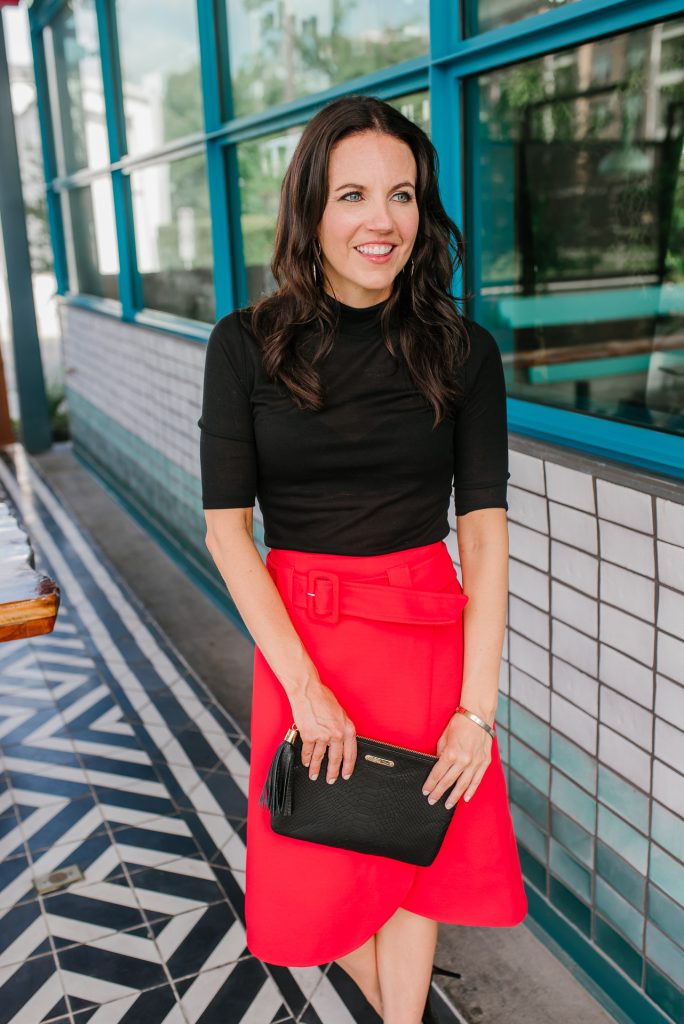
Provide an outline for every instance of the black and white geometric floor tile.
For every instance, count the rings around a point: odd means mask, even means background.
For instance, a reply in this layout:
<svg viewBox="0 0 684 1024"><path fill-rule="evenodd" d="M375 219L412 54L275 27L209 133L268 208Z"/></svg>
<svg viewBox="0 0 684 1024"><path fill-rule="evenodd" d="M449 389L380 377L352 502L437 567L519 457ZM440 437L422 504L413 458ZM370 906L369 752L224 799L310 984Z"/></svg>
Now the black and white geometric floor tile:
<svg viewBox="0 0 684 1024"><path fill-rule="evenodd" d="M348 1024L379 1021L337 964L308 968L284 968L259 962L245 946L244 883L249 741L171 645L105 557L71 519L45 481L19 450L12 468L0 457L0 479L21 513L36 553L36 566L59 580L62 601L54 632L46 636L0 645L0 1024ZM85 877L64 891L38 897L33 878L76 863ZM456 1024L460 1017L433 986L442 1021Z"/></svg>

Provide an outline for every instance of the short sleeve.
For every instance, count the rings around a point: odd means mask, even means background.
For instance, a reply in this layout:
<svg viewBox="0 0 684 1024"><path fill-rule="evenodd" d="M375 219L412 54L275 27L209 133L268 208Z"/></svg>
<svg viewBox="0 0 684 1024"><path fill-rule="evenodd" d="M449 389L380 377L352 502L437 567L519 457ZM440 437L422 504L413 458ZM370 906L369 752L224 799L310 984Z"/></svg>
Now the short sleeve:
<svg viewBox="0 0 684 1024"><path fill-rule="evenodd" d="M219 320L213 329L208 340L206 352L201 416L197 424L200 429L200 461L202 488L202 504L204 509L250 507L255 505L257 484L257 458L249 386L247 377L243 335L235 312Z"/></svg>
<svg viewBox="0 0 684 1024"><path fill-rule="evenodd" d="M508 452L508 440L505 378L500 350L492 334L474 321L464 318L470 336L471 351L465 365L465 380L466 394L456 414L454 433L454 487L455 513L459 516L480 508L501 507L507 510Z"/></svg>

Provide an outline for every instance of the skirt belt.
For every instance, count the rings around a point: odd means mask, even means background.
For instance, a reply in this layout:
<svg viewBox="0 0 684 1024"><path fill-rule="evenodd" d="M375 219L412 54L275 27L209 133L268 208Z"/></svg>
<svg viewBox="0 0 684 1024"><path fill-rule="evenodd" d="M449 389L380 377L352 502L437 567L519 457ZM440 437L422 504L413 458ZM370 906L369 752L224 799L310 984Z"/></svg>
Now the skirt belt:
<svg viewBox="0 0 684 1024"><path fill-rule="evenodd" d="M469 598L465 593L431 592L404 587L344 580L334 572L312 569L307 573L296 572L292 567L268 564L267 567L279 590L284 591L293 606L305 609L313 620L332 623L337 622L340 614L378 620L414 624L445 624L458 621Z"/></svg>

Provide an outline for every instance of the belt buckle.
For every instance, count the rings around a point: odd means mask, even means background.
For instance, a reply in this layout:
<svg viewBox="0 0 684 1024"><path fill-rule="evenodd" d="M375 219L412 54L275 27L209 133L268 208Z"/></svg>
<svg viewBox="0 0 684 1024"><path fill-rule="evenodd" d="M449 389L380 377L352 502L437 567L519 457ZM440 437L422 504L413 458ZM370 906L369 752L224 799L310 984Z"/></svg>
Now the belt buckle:
<svg viewBox="0 0 684 1024"><path fill-rule="evenodd" d="M339 620L339 578L337 574L320 570L313 569L308 572L307 581L307 611L309 615L320 621L335 623ZM330 593L332 604L330 610L324 613L319 613L316 608L316 598L323 595L316 593L316 583L319 579L331 583Z"/></svg>

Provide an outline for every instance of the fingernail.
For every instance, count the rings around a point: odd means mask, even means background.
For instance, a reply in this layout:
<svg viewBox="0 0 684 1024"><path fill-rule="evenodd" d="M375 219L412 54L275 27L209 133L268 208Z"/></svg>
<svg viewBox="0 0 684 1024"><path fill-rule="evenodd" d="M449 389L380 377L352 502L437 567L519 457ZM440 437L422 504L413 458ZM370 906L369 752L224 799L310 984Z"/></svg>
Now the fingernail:
<svg viewBox="0 0 684 1024"><path fill-rule="evenodd" d="M432 805L433 804L436 802L435 798L431 797L428 798L428 803Z"/></svg>
<svg viewBox="0 0 684 1024"><path fill-rule="evenodd" d="M314 781L318 778L318 773L311 775L311 780Z"/></svg>
<svg viewBox="0 0 684 1024"><path fill-rule="evenodd" d="M429 791L425 789L423 789L422 792L424 796L427 796Z"/></svg>
<svg viewBox="0 0 684 1024"><path fill-rule="evenodd" d="M349 774L344 774L343 777L346 781L347 780L352 776Z"/></svg>
<svg viewBox="0 0 684 1024"><path fill-rule="evenodd" d="M328 784L332 784L337 780L334 778L329 778L331 779L327 779Z"/></svg>

